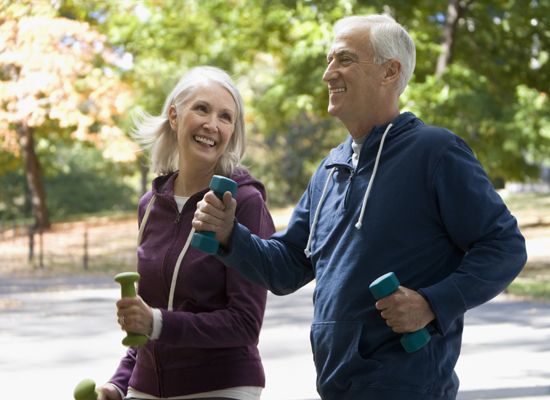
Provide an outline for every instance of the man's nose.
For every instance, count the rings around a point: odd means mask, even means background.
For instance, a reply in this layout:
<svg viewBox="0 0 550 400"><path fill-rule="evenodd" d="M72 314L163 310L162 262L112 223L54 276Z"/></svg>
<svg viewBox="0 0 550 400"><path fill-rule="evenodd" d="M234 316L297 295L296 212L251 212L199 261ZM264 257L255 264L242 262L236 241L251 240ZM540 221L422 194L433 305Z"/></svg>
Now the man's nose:
<svg viewBox="0 0 550 400"><path fill-rule="evenodd" d="M328 64L323 74L323 78L322 76L323 81L324 81L328 83L330 80L335 79L336 75L335 66L334 68L333 62L332 62Z"/></svg>

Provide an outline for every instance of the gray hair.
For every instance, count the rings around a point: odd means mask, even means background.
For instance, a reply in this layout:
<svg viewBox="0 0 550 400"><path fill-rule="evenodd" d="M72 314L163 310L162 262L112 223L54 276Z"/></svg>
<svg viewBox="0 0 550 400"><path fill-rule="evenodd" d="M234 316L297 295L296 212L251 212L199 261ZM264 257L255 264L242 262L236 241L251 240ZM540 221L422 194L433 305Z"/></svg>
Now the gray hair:
<svg viewBox="0 0 550 400"><path fill-rule="evenodd" d="M192 100L199 89L205 84L213 82L218 84L227 90L232 96L236 106L235 129L226 149L215 168L215 173L229 177L235 168L241 166L240 162L244 153L245 143L244 106L241 95L229 75L221 69L210 66L200 66L191 69L182 77L165 100L161 115L155 116L139 110L134 116L133 121L135 126L132 135L144 148L150 150L152 170L158 174L167 174L179 169L179 156L177 138L172 132L169 120L169 113L170 106L174 105L179 113L180 109Z"/></svg>
<svg viewBox="0 0 550 400"><path fill-rule="evenodd" d="M392 18L388 16L375 14L366 16L353 16L345 17L337 21L334 26L334 31L336 35L343 30L352 29L360 29L368 31L370 44L372 48L375 63L381 64L391 59L397 59L401 64L401 73L399 78L397 90L399 95L404 91L411 77L415 67L416 59L416 54L415 45L412 39L406 30Z"/></svg>

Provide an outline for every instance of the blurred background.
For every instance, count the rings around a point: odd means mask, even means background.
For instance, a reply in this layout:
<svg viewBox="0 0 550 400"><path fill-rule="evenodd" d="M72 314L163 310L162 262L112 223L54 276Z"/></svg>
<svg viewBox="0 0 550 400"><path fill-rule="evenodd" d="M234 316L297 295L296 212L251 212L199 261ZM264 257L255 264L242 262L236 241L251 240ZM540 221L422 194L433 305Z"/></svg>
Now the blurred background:
<svg viewBox="0 0 550 400"><path fill-rule="evenodd" d="M321 79L332 34L334 21L349 14L388 13L408 29L417 45L417 67L412 81L402 98L402 110L411 110L428 123L448 128L467 141L518 219L525 235L531 240L529 267L513 285L519 293L550 298L549 258L550 216L550 2L546 0L341 0L337 1L277 0L31 0L0 0L0 273L42 275L68 273L107 274L135 268L136 204L152 180L147 158L129 138L132 127L132 114L137 108L158 115L168 92L187 68L208 63L229 70L245 98L248 147L244 164L267 185L270 206L279 227L283 227L293 204L298 200L320 159L347 136L344 126L327 114L327 89Z"/></svg>

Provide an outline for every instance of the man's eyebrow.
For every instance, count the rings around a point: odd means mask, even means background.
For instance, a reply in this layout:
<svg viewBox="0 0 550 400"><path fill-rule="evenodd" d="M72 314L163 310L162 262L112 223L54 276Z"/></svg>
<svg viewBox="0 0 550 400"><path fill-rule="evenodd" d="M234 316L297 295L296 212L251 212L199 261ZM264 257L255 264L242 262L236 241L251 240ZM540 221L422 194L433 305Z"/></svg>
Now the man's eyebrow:
<svg viewBox="0 0 550 400"><path fill-rule="evenodd" d="M347 49L340 49L340 50L328 52L330 53L327 55L327 59L329 59L335 56L337 57L341 57L346 56L351 58L354 60L358 60L358 55L355 53Z"/></svg>

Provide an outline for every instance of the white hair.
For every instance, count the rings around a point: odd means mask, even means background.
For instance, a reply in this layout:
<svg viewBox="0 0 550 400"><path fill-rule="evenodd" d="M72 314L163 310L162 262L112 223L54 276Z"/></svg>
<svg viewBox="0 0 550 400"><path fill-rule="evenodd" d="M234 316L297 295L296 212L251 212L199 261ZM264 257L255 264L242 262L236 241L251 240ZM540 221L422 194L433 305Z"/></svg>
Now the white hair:
<svg viewBox="0 0 550 400"><path fill-rule="evenodd" d="M165 100L161 115L155 116L142 111L136 112L133 119L135 127L131 135L146 149L150 150L152 170L158 174L167 174L179 169L179 156L177 138L173 133L169 120L169 109L174 104L178 113L193 99L198 90L206 84L213 82L218 84L227 90L232 96L236 106L235 129L226 149L215 168L215 173L228 176L239 166L244 153L245 145L244 106L241 95L228 74L221 69L210 66L200 66L191 69L182 77Z"/></svg>
<svg viewBox="0 0 550 400"><path fill-rule="evenodd" d="M402 66L397 88L399 96L404 91L411 77L415 67L416 59L416 54L415 45L412 39L406 30L392 18L388 16L375 14L366 16L353 16L345 17L337 21L334 26L334 31L336 35L345 30L354 29L361 29L368 32L368 36L373 53L375 63L381 64L391 59L398 60Z"/></svg>

